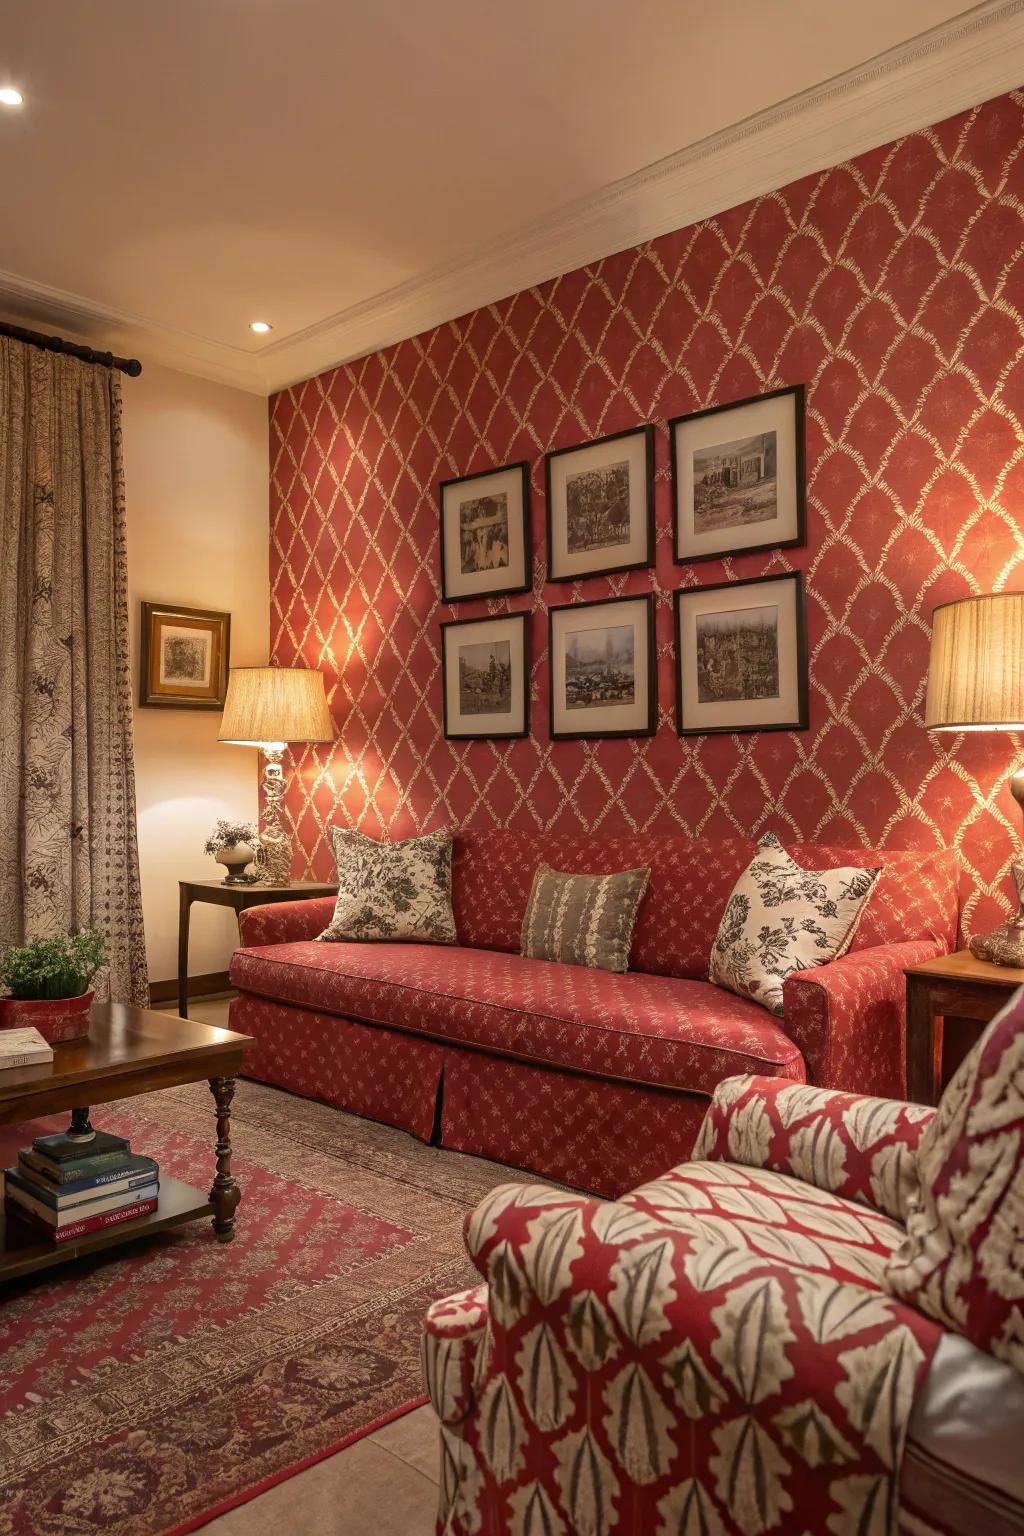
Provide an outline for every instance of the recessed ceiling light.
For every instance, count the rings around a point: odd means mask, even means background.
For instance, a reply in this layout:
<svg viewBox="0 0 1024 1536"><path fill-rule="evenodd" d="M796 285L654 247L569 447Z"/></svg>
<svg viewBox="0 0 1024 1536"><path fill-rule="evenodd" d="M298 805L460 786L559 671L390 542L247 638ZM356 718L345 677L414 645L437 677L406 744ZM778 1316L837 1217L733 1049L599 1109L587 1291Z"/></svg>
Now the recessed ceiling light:
<svg viewBox="0 0 1024 1536"><path fill-rule="evenodd" d="M16 107L23 104L23 97L20 91L12 87L0 88L0 104L11 107Z"/></svg>
<svg viewBox="0 0 1024 1536"><path fill-rule="evenodd" d="M250 323L249 329L255 333L262 335L270 332L272 328L270 324L262 320L258 320Z"/></svg>

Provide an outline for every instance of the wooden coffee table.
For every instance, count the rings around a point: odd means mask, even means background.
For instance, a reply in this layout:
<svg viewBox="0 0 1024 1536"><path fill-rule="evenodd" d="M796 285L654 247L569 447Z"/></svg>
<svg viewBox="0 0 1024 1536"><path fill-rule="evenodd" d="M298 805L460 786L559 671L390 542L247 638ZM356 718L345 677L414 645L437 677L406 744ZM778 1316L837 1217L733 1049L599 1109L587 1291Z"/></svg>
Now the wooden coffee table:
<svg viewBox="0 0 1024 1536"><path fill-rule="evenodd" d="M70 1111L72 1129L89 1129L89 1107L173 1086L208 1080L215 1102L215 1174L209 1195L161 1172L158 1207L150 1214L57 1245L44 1239L25 1223L0 1215L0 1282L210 1215L217 1240L231 1242L240 1191L231 1173L230 1110L237 1074L251 1037L159 1012L117 1004L93 1005L88 1037L54 1046L54 1062L0 1072L0 1124L18 1123L65 1110Z"/></svg>

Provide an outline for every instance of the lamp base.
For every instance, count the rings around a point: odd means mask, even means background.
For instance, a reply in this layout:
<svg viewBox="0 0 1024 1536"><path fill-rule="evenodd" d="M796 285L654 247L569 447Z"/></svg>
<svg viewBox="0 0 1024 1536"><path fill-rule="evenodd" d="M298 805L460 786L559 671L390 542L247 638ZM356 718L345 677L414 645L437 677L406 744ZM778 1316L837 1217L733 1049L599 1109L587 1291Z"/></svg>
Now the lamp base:
<svg viewBox="0 0 1024 1536"><path fill-rule="evenodd" d="M259 876L261 883L272 885L289 885L291 877L291 844L282 824L282 802L284 791L283 748L263 746L266 761L264 769L264 802L262 823L259 834L260 847Z"/></svg>
<svg viewBox="0 0 1024 1536"><path fill-rule="evenodd" d="M977 959L998 965L1024 969L1024 861L1012 864L1012 872L1020 901L1020 905L1017 916L990 933L973 937L969 942L970 951Z"/></svg>

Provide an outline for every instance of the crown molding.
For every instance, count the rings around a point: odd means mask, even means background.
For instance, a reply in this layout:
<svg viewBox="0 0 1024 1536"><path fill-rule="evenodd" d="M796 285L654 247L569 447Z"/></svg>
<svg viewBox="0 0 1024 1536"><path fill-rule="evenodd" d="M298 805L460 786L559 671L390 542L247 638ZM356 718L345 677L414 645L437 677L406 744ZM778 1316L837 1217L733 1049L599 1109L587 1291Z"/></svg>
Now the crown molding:
<svg viewBox="0 0 1024 1536"><path fill-rule="evenodd" d="M265 395L639 243L707 218L809 174L817 173L1022 85L1024 78L1024 0L986 0L959 16L854 68L690 146L470 253L252 352L163 326L0 271L0 312L7 318L47 329L62 329L91 344Z"/></svg>
<svg viewBox="0 0 1024 1536"><path fill-rule="evenodd" d="M121 355L139 357L143 364L157 364L264 396L270 391L255 354L154 322L0 269L0 318Z"/></svg>

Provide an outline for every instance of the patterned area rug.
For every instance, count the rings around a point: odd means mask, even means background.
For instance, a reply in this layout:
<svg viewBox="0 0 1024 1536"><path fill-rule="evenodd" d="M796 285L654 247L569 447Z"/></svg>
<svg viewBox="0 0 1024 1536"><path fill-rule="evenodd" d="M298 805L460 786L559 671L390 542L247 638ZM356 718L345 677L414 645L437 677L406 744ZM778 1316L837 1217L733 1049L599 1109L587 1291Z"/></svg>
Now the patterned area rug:
<svg viewBox="0 0 1024 1536"><path fill-rule="evenodd" d="M233 1120L234 1170L243 1190L235 1242L221 1247L203 1222L1 1288L0 1303L0 1536L156 1536L188 1530L422 1401L419 1349L420 1319L428 1303L474 1280L460 1240L462 1216L491 1186L520 1176L494 1164L425 1147L405 1134L257 1084L239 1083ZM96 1112L97 1125L131 1137L133 1148L155 1156L167 1173L205 1187L212 1174L213 1104L205 1084L126 1100Z"/></svg>

